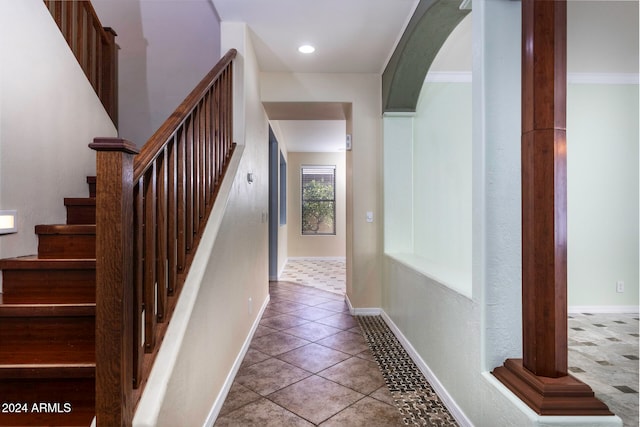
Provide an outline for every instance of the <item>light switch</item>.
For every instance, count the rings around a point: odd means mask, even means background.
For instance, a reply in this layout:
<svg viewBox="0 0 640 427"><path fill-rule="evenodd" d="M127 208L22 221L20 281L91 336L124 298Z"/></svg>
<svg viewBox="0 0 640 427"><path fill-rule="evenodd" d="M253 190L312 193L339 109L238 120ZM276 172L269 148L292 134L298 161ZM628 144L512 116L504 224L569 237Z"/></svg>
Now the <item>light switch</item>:
<svg viewBox="0 0 640 427"><path fill-rule="evenodd" d="M369 211L367 212L366 213L366 220L368 223L372 223L374 219L373 212Z"/></svg>

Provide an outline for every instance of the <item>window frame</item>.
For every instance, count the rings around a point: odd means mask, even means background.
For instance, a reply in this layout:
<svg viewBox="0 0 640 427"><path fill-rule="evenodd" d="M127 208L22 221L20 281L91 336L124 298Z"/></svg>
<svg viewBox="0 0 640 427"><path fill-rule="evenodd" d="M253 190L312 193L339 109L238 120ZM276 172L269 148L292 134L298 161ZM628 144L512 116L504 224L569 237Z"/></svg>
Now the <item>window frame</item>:
<svg viewBox="0 0 640 427"><path fill-rule="evenodd" d="M337 235L336 218L336 165L301 165L300 170L300 231L302 236L333 236ZM331 231L319 232L319 230L314 231L310 230L305 230L305 223L304 219L305 215L305 202L324 203L330 203L332 207L331 216L332 223L331 226ZM318 199L305 199L305 175L327 175L331 176L332 194L332 198ZM311 173L314 169L319 172L315 174ZM331 171L330 174L326 172Z"/></svg>

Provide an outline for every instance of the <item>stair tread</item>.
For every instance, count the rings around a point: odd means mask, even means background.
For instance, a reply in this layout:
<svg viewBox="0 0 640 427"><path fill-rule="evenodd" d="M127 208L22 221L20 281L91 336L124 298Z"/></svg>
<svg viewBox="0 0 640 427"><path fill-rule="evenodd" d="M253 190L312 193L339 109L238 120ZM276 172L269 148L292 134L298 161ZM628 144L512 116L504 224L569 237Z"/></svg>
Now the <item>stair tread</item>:
<svg viewBox="0 0 640 427"><path fill-rule="evenodd" d="M53 224L51 225L37 225L35 228L35 232L40 235L47 234L54 235L54 234L77 235L95 235L96 231L96 224Z"/></svg>
<svg viewBox="0 0 640 427"><path fill-rule="evenodd" d="M0 305L0 318L7 317L76 317L95 316L96 307L95 303L59 304L46 303L36 304L8 304L4 303Z"/></svg>
<svg viewBox="0 0 640 427"><path fill-rule="evenodd" d="M0 378L4 379L11 378L29 378L33 379L38 378L95 378L95 362L85 362L83 363L36 363L14 364L4 364L0 363Z"/></svg>
<svg viewBox="0 0 640 427"><path fill-rule="evenodd" d="M0 270L6 270L11 269L16 270L21 269L26 270L49 269L54 270L58 269L63 270L76 269L95 269L95 259L49 259L39 258L35 255L30 255L30 256L2 259L0 261Z"/></svg>
<svg viewBox="0 0 640 427"><path fill-rule="evenodd" d="M0 363L7 365L20 365L24 366L28 365L59 364L91 364L95 363L95 343L89 341L70 345L63 343L47 343L47 345L41 345L9 349L0 349Z"/></svg>
<svg viewBox="0 0 640 427"><path fill-rule="evenodd" d="M74 205L78 205L95 206L96 204L96 199L92 197L88 197L84 198L64 198L64 205L67 206Z"/></svg>

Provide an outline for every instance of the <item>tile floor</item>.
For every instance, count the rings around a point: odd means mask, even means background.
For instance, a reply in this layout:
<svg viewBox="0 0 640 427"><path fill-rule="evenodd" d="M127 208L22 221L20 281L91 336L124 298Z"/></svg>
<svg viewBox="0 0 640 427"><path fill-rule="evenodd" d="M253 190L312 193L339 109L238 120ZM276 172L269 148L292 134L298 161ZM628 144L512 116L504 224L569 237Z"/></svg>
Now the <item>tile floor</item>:
<svg viewBox="0 0 640 427"><path fill-rule="evenodd" d="M288 281L343 295L345 294L346 288L346 263L344 259L336 258L297 258L288 260L279 279L281 281Z"/></svg>
<svg viewBox="0 0 640 427"><path fill-rule="evenodd" d="M639 423L639 337L639 314L592 314L584 313L569 315L569 372L573 375L591 386L598 398L609 406L610 410L622 418L625 427L637 427Z"/></svg>
<svg viewBox="0 0 640 427"><path fill-rule="evenodd" d="M216 426L382 426L404 426L401 414L394 405L394 399L355 319L349 313L342 296L324 291L287 282L273 282L270 287L271 299L216 422Z"/></svg>
<svg viewBox="0 0 640 427"><path fill-rule="evenodd" d="M271 299L238 374L216 422L216 426L314 426L382 426L405 425L407 414L399 411L397 389L390 392L384 381L389 381L388 372L382 373L375 362L379 355L371 352L355 319L350 316L344 301L344 262L334 260L300 259L288 262L281 278L293 281L271 282ZM589 384L600 399L622 418L625 427L638 427L638 335L638 314L571 314L569 318L569 372ZM434 425L456 425L445 422Z"/></svg>

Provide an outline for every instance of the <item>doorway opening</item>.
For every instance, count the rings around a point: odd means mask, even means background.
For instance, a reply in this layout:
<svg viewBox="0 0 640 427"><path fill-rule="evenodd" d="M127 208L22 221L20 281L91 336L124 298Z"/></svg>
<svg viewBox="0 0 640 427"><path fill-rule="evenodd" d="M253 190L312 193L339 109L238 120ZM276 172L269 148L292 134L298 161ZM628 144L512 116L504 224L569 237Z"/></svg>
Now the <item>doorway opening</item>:
<svg viewBox="0 0 640 427"><path fill-rule="evenodd" d="M351 158L346 146L351 127L351 105L340 103L264 103L270 122L269 151L270 155L269 232L269 277L271 281L286 281L342 295L348 293L350 256L348 249L351 232L350 215L351 203L350 184Z"/></svg>

